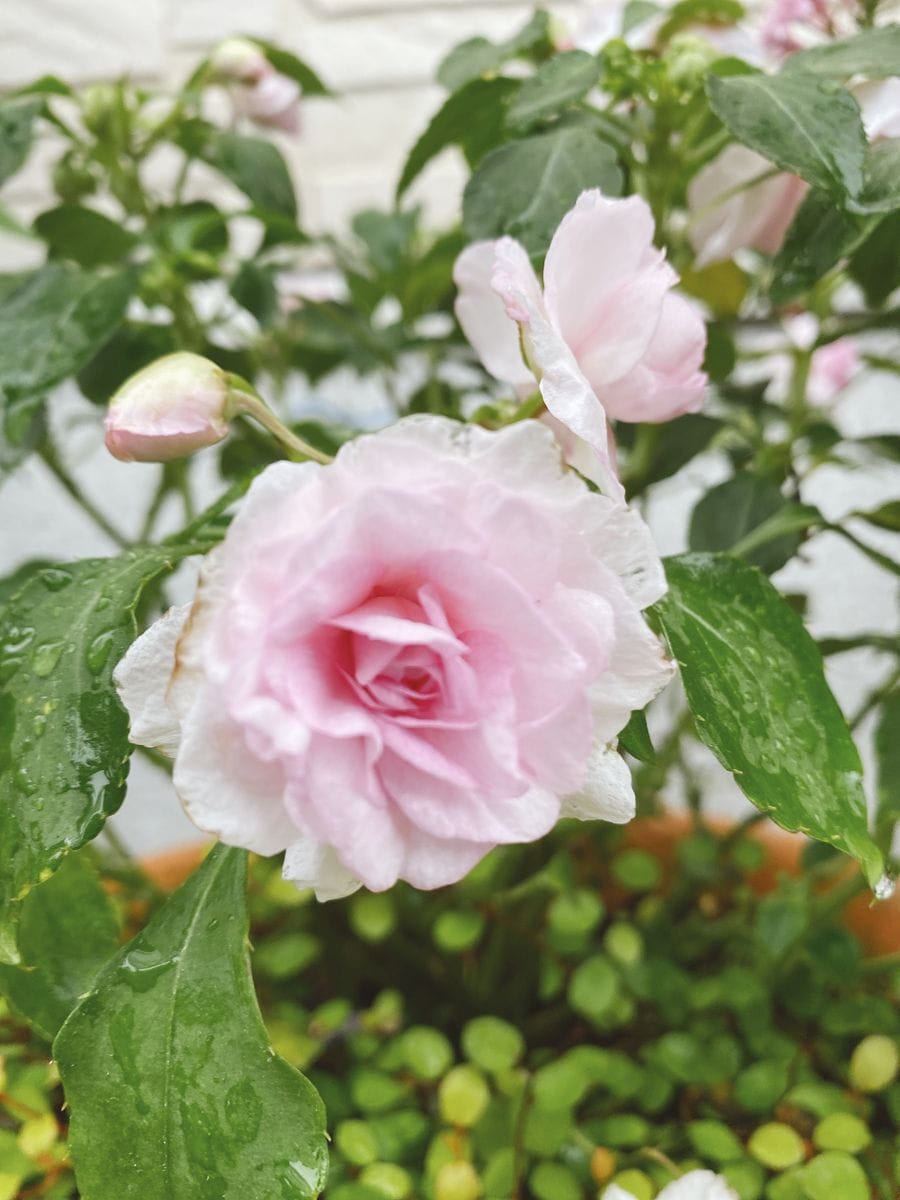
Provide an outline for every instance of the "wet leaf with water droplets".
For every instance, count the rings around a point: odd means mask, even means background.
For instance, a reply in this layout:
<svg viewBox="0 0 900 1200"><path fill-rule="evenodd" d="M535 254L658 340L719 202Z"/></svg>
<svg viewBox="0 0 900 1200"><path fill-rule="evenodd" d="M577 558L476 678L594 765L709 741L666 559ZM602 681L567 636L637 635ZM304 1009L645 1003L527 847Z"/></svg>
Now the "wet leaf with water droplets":
<svg viewBox="0 0 900 1200"><path fill-rule="evenodd" d="M293 1197L310 1200L323 1188L327 1167L324 1108L311 1084L271 1050L253 993L247 952L246 855L220 845L145 928L103 972L92 990L66 1022L53 1046L71 1113L70 1142L81 1196L91 1200L247 1200L251 1197Z"/></svg>
<svg viewBox="0 0 900 1200"><path fill-rule="evenodd" d="M690 554L666 559L669 592L654 609L680 669L699 736L726 766L749 799L779 825L829 843L858 859L872 887L883 871L882 855L868 834L860 757L842 714L825 680L821 655L799 617L760 571L728 555Z"/></svg>
<svg viewBox="0 0 900 1200"><path fill-rule="evenodd" d="M134 608L145 584L184 557L177 547L144 548L119 558L87 560L31 573L0 614L0 834L0 922L8 927L18 903L46 872L54 870L66 853L98 835L106 817L117 809L123 800L129 753L127 721L112 684L112 670L135 635Z"/></svg>
<svg viewBox="0 0 900 1200"><path fill-rule="evenodd" d="M0 965L0 991L41 1036L51 1041L68 1015L93 982L99 970L117 950L118 925L112 903L90 862L83 854L72 854L64 860L60 869L46 882L33 889L22 904L19 938L22 967Z"/></svg>

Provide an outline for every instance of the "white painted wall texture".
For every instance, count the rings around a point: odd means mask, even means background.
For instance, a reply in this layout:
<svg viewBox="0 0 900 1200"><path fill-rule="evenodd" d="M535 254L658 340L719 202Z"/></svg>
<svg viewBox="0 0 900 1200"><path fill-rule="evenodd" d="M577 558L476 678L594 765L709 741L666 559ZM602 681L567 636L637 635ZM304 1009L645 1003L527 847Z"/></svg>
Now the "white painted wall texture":
<svg viewBox="0 0 900 1200"><path fill-rule="evenodd" d="M431 83L437 65L450 46L469 36L505 37L528 17L532 6L517 0L180 0L4 0L0 4L0 89L22 84L42 74L53 73L80 84L128 74L150 83L175 83L187 75L199 56L226 35L243 32L273 40L303 56L338 94L338 99L306 102L301 137L280 139L300 191L305 225L314 229L345 229L349 215L363 206L388 206L404 155L439 104L442 92ZM811 594L810 625L816 636L898 627L896 582L833 535L823 535L786 570L780 582ZM33 556L67 558L112 552L114 548L76 509L38 461L29 461L0 491L0 575ZM70 390L54 406L54 422L65 431L67 458L89 495L132 530L153 487L157 467L116 463L103 450L96 417ZM164 775L137 759L128 800L118 820L120 831L139 853L196 836L177 804ZM723 463L710 457L693 464L658 490L647 514L663 554L684 549L687 517L698 496L724 473ZM805 497L831 517L874 505L900 492L897 472L828 469L815 476ZM883 374L852 386L840 404L837 421L850 434L900 430L900 396ZM463 171L446 155L427 171L418 192L432 221L441 225L457 214ZM883 670L884 662L864 651L831 660L829 676L846 711L852 712ZM53 203L46 185L47 156L40 153L4 195L5 203L25 219ZM698 756L698 765L719 810L740 811L745 802L708 756ZM28 265L30 250L26 243L0 240L0 272ZM582 1L549 6L572 24L590 5ZM891 535L865 534L888 549ZM870 721L861 729L866 747L872 730Z"/></svg>

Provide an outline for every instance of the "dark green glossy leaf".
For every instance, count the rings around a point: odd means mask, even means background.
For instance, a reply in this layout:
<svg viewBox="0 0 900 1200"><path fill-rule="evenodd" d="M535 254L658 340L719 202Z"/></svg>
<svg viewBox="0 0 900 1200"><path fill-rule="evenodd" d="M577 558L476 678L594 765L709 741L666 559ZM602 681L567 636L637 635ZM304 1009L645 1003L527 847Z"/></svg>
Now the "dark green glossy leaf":
<svg viewBox="0 0 900 1200"><path fill-rule="evenodd" d="M283 156L271 142L210 127L198 151L199 156L223 174L260 210L269 211L287 218L297 219L297 203L292 181Z"/></svg>
<svg viewBox="0 0 900 1200"><path fill-rule="evenodd" d="M840 199L857 196L862 189L866 141L858 104L849 93L827 81L794 73L771 76L759 73L722 77L710 76L707 87L712 108L737 139L783 169L797 174L815 186Z"/></svg>
<svg viewBox="0 0 900 1200"><path fill-rule="evenodd" d="M680 0L668 10L665 22L661 26L657 35L657 41L661 44L669 40L676 34L686 29L692 30L697 26L725 26L735 24L745 15L744 6L737 0Z"/></svg>
<svg viewBox="0 0 900 1200"><path fill-rule="evenodd" d="M720 420L701 414L687 414L667 423L650 426L617 425L616 433L619 444L630 448L634 447L637 430L647 439L637 462L629 457L626 485L630 495L673 475L705 449L722 426Z"/></svg>
<svg viewBox="0 0 900 1200"><path fill-rule="evenodd" d="M41 395L79 370L109 338L121 321L134 285L133 276L127 272L103 276L54 263L32 273L0 303L0 396L10 400Z"/></svg>
<svg viewBox="0 0 900 1200"><path fill-rule="evenodd" d="M508 120L511 126L526 127L556 115L564 109L585 97L598 81L600 70L598 59L584 51L575 49L555 56L539 66L535 74L524 83L509 107Z"/></svg>
<svg viewBox="0 0 900 1200"><path fill-rule="evenodd" d="M326 96L332 93L312 68L297 56L272 43L259 38L250 38L251 41L262 49L270 63L280 73L292 79L299 84L305 96Z"/></svg>
<svg viewBox="0 0 900 1200"><path fill-rule="evenodd" d="M859 245L868 234L871 224L849 214L835 204L828 194L814 189L808 193L796 214L773 264L773 282L769 293L774 303L783 304L806 291Z"/></svg>
<svg viewBox="0 0 900 1200"><path fill-rule="evenodd" d="M83 395L93 403L105 406L122 383L130 376L156 359L173 352L180 348L173 326L135 322L124 322L86 365L78 372L77 383Z"/></svg>
<svg viewBox="0 0 900 1200"><path fill-rule="evenodd" d="M892 212L900 207L900 138L882 139L869 147L866 155L864 185L858 200L852 202L853 211L864 214Z"/></svg>
<svg viewBox="0 0 900 1200"><path fill-rule="evenodd" d="M543 256L559 223L585 188L599 187L606 195L617 196L623 184L614 149L582 129L565 128L500 146L486 157L469 181L463 197L463 224L471 240L496 238L505 234L518 238L532 256Z"/></svg>
<svg viewBox="0 0 900 1200"><path fill-rule="evenodd" d="M44 397L40 394L9 400L0 412L0 483L19 466L40 443L46 435L46 417Z"/></svg>
<svg viewBox="0 0 900 1200"><path fill-rule="evenodd" d="M39 97L29 96L12 96L0 99L0 184L4 183L19 170L26 161L32 142L34 120L43 107L43 102Z"/></svg>
<svg viewBox="0 0 900 1200"><path fill-rule="evenodd" d="M635 711L632 715L624 729L618 734L618 740L620 747L633 757L645 763L654 761L656 756L647 725L646 716L643 711Z"/></svg>
<svg viewBox="0 0 900 1200"><path fill-rule="evenodd" d="M18 939L22 966L0 965L0 989L17 1011L43 1037L51 1041L83 995L89 990L101 968L117 950L118 924L112 904L94 868L84 854L72 854L65 859L57 872L46 882L33 889L22 904Z"/></svg>
<svg viewBox="0 0 900 1200"><path fill-rule="evenodd" d="M205 1200L311 1200L321 1191L327 1170L324 1109L312 1085L272 1051L254 996L247 953L246 854L220 845L145 928L101 974L92 991L64 1024L53 1046L71 1113L70 1143L82 1200Z"/></svg>
<svg viewBox="0 0 900 1200"><path fill-rule="evenodd" d="M184 558L184 551L174 547L143 548L116 559L96 559L48 568L31 578L0 614L0 656L2 663L0 706L0 830L0 912L15 905L72 850L97 836L107 817L119 807L124 796L129 754L127 720L112 685L112 672L135 634L134 608L146 582Z"/></svg>
<svg viewBox="0 0 900 1200"><path fill-rule="evenodd" d="M412 148L403 167L396 191L398 199L431 160L448 146L457 145L464 147L469 164L477 164L488 151L502 142L507 102L521 87L517 81L500 77L487 79L476 78L465 84L449 96Z"/></svg>
<svg viewBox="0 0 900 1200"><path fill-rule="evenodd" d="M279 311L279 298L275 278L276 270L272 267L263 266L252 260L246 260L241 265L232 282L230 292L235 301L249 312L264 326L273 320Z"/></svg>
<svg viewBox="0 0 900 1200"><path fill-rule="evenodd" d="M31 577L39 571L53 564L48 560L36 559L23 563L11 573L0 580L0 616L2 616L2 610L17 592L22 589Z"/></svg>
<svg viewBox="0 0 900 1200"><path fill-rule="evenodd" d="M900 211L890 214L880 221L872 232L853 254L849 266L850 275L863 287L869 305L876 306L881 305L900 284Z"/></svg>
<svg viewBox="0 0 900 1200"><path fill-rule="evenodd" d="M764 558L763 548L784 548L798 540L797 535L826 524L820 511L813 506L792 502L784 503L767 518L746 532L731 548L732 555L748 558L751 562L756 561L756 556L763 558L757 565L763 566Z"/></svg>
<svg viewBox="0 0 900 1200"><path fill-rule="evenodd" d="M821 656L798 616L758 569L726 555L692 554L666 560L669 592L654 608L680 669L698 734L732 774L749 799L783 828L802 831L858 858L871 885L877 881L883 868L881 853L869 837L859 755L841 712L825 680Z"/></svg>
<svg viewBox="0 0 900 1200"><path fill-rule="evenodd" d="M495 43L483 37L470 39L453 48L439 66L437 74L438 81L451 92L484 74L497 72L508 60L549 45L550 23L548 13L538 10L518 32L503 42Z"/></svg>
<svg viewBox="0 0 900 1200"><path fill-rule="evenodd" d="M75 204L64 204L39 215L34 222L34 229L47 244L51 257L68 259L86 268L118 263L125 259L136 243L136 236L117 222L94 210Z"/></svg>
<svg viewBox="0 0 900 1200"><path fill-rule="evenodd" d="M900 25L893 25L865 30L845 41L830 43L794 53L787 58L783 69L785 72L810 73L845 78L858 74L873 78L881 78L900 74Z"/></svg>
<svg viewBox="0 0 900 1200"><path fill-rule="evenodd" d="M692 512L688 540L690 550L708 551L733 550L765 522L769 522L787 506L779 487L773 480L744 472L715 486L700 499ZM799 532L791 529L747 548L734 550L769 574L779 569L795 554L800 544Z"/></svg>

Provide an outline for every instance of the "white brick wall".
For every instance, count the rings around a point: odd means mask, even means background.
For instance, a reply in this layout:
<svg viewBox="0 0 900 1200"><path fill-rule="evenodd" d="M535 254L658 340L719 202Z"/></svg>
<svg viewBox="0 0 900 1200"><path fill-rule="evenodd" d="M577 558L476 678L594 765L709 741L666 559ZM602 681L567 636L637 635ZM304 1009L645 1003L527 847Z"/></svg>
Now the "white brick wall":
<svg viewBox="0 0 900 1200"><path fill-rule="evenodd" d="M341 229L349 213L367 204L388 205L403 157L440 102L441 91L432 83L436 66L451 46L470 36L505 37L526 20L534 6L526 0L298 0L20 0L0 2L0 89L18 86L49 72L79 84L130 74L148 83L174 84L186 76L199 56L225 36L241 32L274 40L304 57L340 97L336 100L310 100L305 104L304 129L299 139L279 139L299 186L305 223L314 229ZM449 155L431 170L415 192L434 221L442 223L456 212L462 178ZM47 186L46 159L35 159L5 192L6 205L27 218L53 202ZM0 252L8 268L28 261L27 245L0 241ZM590 0L570 0L550 5L555 14L573 23Z"/></svg>

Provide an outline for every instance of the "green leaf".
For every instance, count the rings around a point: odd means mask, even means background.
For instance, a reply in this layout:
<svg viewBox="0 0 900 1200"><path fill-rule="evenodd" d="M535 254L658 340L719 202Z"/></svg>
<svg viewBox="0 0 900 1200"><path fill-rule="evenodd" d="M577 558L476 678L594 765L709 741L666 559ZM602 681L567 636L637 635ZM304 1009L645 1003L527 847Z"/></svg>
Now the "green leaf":
<svg viewBox="0 0 900 1200"><path fill-rule="evenodd" d="M900 500L893 500L886 503L873 510L857 511L851 514L852 516L866 521L873 526L895 532L900 532Z"/></svg>
<svg viewBox="0 0 900 1200"><path fill-rule="evenodd" d="M496 238L505 234L518 238L532 256L543 256L559 223L585 188L600 187L606 195L615 196L621 191L622 177L613 148L581 129L565 128L500 146L486 157L469 181L463 197L463 225L471 240Z"/></svg>
<svg viewBox="0 0 900 1200"><path fill-rule="evenodd" d="M867 235L872 226L838 207L828 194L814 189L807 194L796 214L773 263L773 282L769 294L776 305L784 304L809 289L844 258L851 254Z"/></svg>
<svg viewBox="0 0 900 1200"><path fill-rule="evenodd" d="M51 257L69 259L86 268L118 263L127 257L137 240L136 236L120 224L94 210L75 204L64 204L39 215L34 222L34 230L47 244Z"/></svg>
<svg viewBox="0 0 900 1200"><path fill-rule="evenodd" d="M112 685L112 671L135 635L134 609L145 583L176 564L191 548L169 547L144 548L115 559L96 559L47 568L30 579L0 614L0 645L3 649L0 700L0 825L0 912L24 898L33 886L56 869L65 854L97 836L107 817L123 802L129 755L127 719Z"/></svg>
<svg viewBox="0 0 900 1200"><path fill-rule="evenodd" d="M584 51L575 49L557 55L540 65L532 77L525 81L509 108L508 121L511 126L526 127L556 115L565 108L584 98L598 81L600 70L598 59Z"/></svg>
<svg viewBox="0 0 900 1200"><path fill-rule="evenodd" d="M654 608L680 670L699 736L732 774L750 800L786 830L799 830L857 857L872 886L883 870L882 855L868 835L860 757L841 712L825 680L821 656L798 616L758 569L726 555L690 554L666 560L669 593Z"/></svg>
<svg viewBox="0 0 900 1200"><path fill-rule="evenodd" d="M711 106L737 139L785 170L796 173L816 187L840 199L857 196L862 189L866 140L857 102L849 93L827 81L794 73L771 76L759 73L723 77L710 76L707 85Z"/></svg>
<svg viewBox="0 0 900 1200"><path fill-rule="evenodd" d="M0 617L2 617L2 610L15 594L23 588L33 574L53 564L48 560L42 559L28 560L19 566L10 574L0 580Z"/></svg>
<svg viewBox="0 0 900 1200"><path fill-rule="evenodd" d="M328 96L332 93L312 68L297 56L272 43L259 38L252 37L247 39L262 49L271 65L281 74L295 81L306 96Z"/></svg>
<svg viewBox="0 0 900 1200"><path fill-rule="evenodd" d="M647 725L645 711L635 711L631 716L627 724L617 737L620 747L633 757L644 763L653 762L656 756Z"/></svg>
<svg viewBox="0 0 900 1200"><path fill-rule="evenodd" d="M636 426L619 423L616 430L618 443L634 451L628 458L627 488L630 495L673 475L704 450L722 427L720 420L701 414L687 414L664 424ZM636 438L641 439L636 446Z"/></svg>
<svg viewBox="0 0 900 1200"><path fill-rule="evenodd" d="M890 847L894 828L900 817L900 789L897 784L900 779L900 690L893 690L883 701L874 738L874 745L877 768L877 798L876 827L883 845Z"/></svg>
<svg viewBox="0 0 900 1200"><path fill-rule="evenodd" d="M471 165L477 164L487 152L502 141L507 103L520 87L519 82L501 77L488 79L474 78L449 96L412 148L403 167L395 195L400 198L429 162L449 145L462 146Z"/></svg>
<svg viewBox="0 0 900 1200"><path fill-rule="evenodd" d="M278 292L275 280L275 267L261 265L254 260L248 259L242 263L232 282L230 292L235 301L249 312L264 326L273 320L280 310Z"/></svg>
<svg viewBox="0 0 900 1200"><path fill-rule="evenodd" d="M439 66L437 73L437 80L450 91L454 91L483 74L496 72L509 60L549 44L550 34L550 21L547 12L538 10L518 32L504 42L496 43L482 37L470 39L453 48Z"/></svg>
<svg viewBox="0 0 900 1200"><path fill-rule="evenodd" d="M865 181L859 199L851 202L852 211L863 214L892 212L900 207L900 138L883 139L868 147L865 164Z"/></svg>
<svg viewBox="0 0 900 1200"><path fill-rule="evenodd" d="M393 276L403 270L411 251L418 221L418 212L414 210L409 212L386 212L370 209L358 213L353 217L352 224L353 233L364 243L371 266L378 275Z"/></svg>
<svg viewBox="0 0 900 1200"><path fill-rule="evenodd" d="M44 396L34 395L7 401L5 409L0 409L0 482L15 470L40 443L46 435L46 417Z"/></svg>
<svg viewBox="0 0 900 1200"><path fill-rule="evenodd" d="M880 221L873 231L855 251L849 265L849 272L864 290L867 302L873 307L883 303L900 284L900 212L893 212Z"/></svg>
<svg viewBox="0 0 900 1200"><path fill-rule="evenodd" d="M33 889L22 903L18 941L23 966L0 965L0 989L20 1015L43 1037L51 1042L64 1021L93 983L100 969L115 953L118 941L118 924L112 904L95 870L83 854L72 854L65 859L60 868L48 881Z"/></svg>
<svg viewBox="0 0 900 1200"><path fill-rule="evenodd" d="M179 342L172 326L137 322L124 322L112 336L77 374L77 383L83 395L93 403L105 406L122 383L130 376L154 360L177 350Z"/></svg>
<svg viewBox="0 0 900 1200"><path fill-rule="evenodd" d="M737 0L680 0L668 10L667 17L657 33L657 44L661 45L667 42L676 34L686 29L692 30L699 26L726 26L736 24L745 14L745 7Z"/></svg>
<svg viewBox="0 0 900 1200"><path fill-rule="evenodd" d="M18 398L39 396L81 369L108 339L121 321L135 280L130 272L102 276L59 264L52 264L35 271L0 302L0 396L10 401Z"/></svg>
<svg viewBox="0 0 900 1200"><path fill-rule="evenodd" d="M784 504L769 517L743 535L731 548L731 553L738 557L745 557L754 562L762 547L767 547L772 543L783 546L788 542L793 542L797 534L804 533L818 526L827 527L820 511L813 506L793 502ZM762 561L756 564L762 566Z"/></svg>
<svg viewBox="0 0 900 1200"><path fill-rule="evenodd" d="M0 99L0 186L4 183L24 165L31 147L33 136L33 123L43 106L42 98L30 96L12 96Z"/></svg>
<svg viewBox="0 0 900 1200"><path fill-rule="evenodd" d="M688 543L691 550L706 551L732 550L741 542L742 548L733 552L741 554L768 574L777 571L795 554L800 544L799 531L792 529L746 548L745 539L764 523L770 521L787 506L778 484L771 479L744 472L715 486L700 499L693 511L689 528Z"/></svg>
<svg viewBox="0 0 900 1200"><path fill-rule="evenodd" d="M71 1113L70 1143L80 1195L86 1200L249 1200L253 1197L314 1198L324 1185L328 1162L323 1105L311 1084L271 1050L253 990L247 953L246 854L220 845L144 929L102 973L90 994L67 1020L53 1046Z"/></svg>
<svg viewBox="0 0 900 1200"><path fill-rule="evenodd" d="M205 138L197 151L198 155L216 169L248 197L252 204L260 209L293 219L297 217L297 202L292 181L283 156L271 142L209 127Z"/></svg>
<svg viewBox="0 0 900 1200"><path fill-rule="evenodd" d="M791 54L786 60L783 69L785 73L817 74L839 78L847 78L853 75L862 75L872 78L884 78L900 74L900 25L892 25L865 30L845 41L830 43Z"/></svg>

